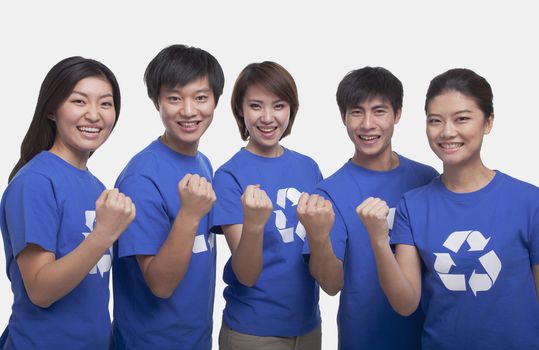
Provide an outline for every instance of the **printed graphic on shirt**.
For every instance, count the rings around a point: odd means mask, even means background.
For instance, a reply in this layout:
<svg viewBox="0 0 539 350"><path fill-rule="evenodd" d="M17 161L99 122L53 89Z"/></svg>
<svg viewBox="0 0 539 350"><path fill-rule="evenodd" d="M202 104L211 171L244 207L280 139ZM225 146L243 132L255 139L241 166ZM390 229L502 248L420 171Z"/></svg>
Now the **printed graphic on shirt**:
<svg viewBox="0 0 539 350"><path fill-rule="evenodd" d="M112 262L113 248L109 246L108 254L104 254L95 266L90 270L89 274L95 274L99 273L103 279L105 273L110 271ZM93 229L95 224L95 219L96 215L95 211L85 211L85 223L88 228L90 232L83 232L84 237L86 238Z"/></svg>
<svg viewBox="0 0 539 350"><path fill-rule="evenodd" d="M454 261L450 253L445 252L437 253L433 253L436 257L434 264L434 268L446 288L452 291L467 291L467 285L476 297L478 292L487 291L492 288L502 268L502 264L495 252L491 250L479 257L478 262L483 268L486 273L476 273L476 269L473 269L466 284L466 274L452 274L450 270L453 266L457 266L458 261ZM479 252L484 251L491 238L486 238L481 232L473 230L467 230L465 231L455 231L450 234L443 244L444 247L456 254L462 249L466 249L466 247L462 248L466 241L468 248L467 252Z"/></svg>
<svg viewBox="0 0 539 350"><path fill-rule="evenodd" d="M275 227L278 229L284 243L290 243L294 241L294 232L303 241L305 240L306 232L302 224L298 221L296 227L292 226L288 228L287 223L288 220L285 212L287 208L296 207L302 192L300 192L294 188L285 188L277 190L277 207L282 209L274 210L275 216Z"/></svg>
<svg viewBox="0 0 539 350"><path fill-rule="evenodd" d="M195 236L195 240L193 245L192 252L195 254L205 252L208 250L205 239L204 238L204 234L199 235ZM208 236L208 240L207 241L209 248L210 252L213 251L214 246L215 242L215 234L211 232Z"/></svg>

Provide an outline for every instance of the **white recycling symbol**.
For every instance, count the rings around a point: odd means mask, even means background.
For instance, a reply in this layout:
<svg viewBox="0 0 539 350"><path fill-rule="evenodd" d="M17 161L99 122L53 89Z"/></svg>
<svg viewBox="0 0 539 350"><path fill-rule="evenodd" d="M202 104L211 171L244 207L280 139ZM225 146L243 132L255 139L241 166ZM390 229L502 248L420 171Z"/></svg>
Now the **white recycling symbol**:
<svg viewBox="0 0 539 350"><path fill-rule="evenodd" d="M292 206L297 206L297 204L301 195L301 192L294 188L285 188L283 189L279 189L277 193L277 205L283 209L274 210L275 216L275 225L278 229L284 243L289 243L294 241L294 232L300 239L304 241L306 235L306 231L302 224L298 221L297 225L294 230L294 227L287 227L287 219L285 214L283 210L286 209L287 199L292 203Z"/></svg>
<svg viewBox="0 0 539 350"><path fill-rule="evenodd" d="M476 297L478 292L483 291L488 291L494 284L502 268L502 264L495 252L491 250L480 257L479 261L487 274L479 273L474 269L468 281L468 285ZM433 253L436 257L434 268L446 288L452 291L467 291L466 278L465 274L449 274L451 267L456 265L449 253ZM443 246L455 253L457 253L466 241L469 247L468 251L483 251L491 238L485 238L481 232L473 230L457 231L450 234L444 243Z"/></svg>
<svg viewBox="0 0 539 350"><path fill-rule="evenodd" d="M195 236L194 245L193 243L192 253L196 254L208 251L204 234L200 234ZM208 236L207 242L209 246L210 250L210 252L214 250L213 249L215 244L215 234L211 232Z"/></svg>
<svg viewBox="0 0 539 350"><path fill-rule="evenodd" d="M94 267L90 270L89 274L95 274L100 273L102 278L105 273L111 270L113 251L112 247L109 247L109 254L104 254ZM85 211L85 223L89 230L93 230L96 215L95 211ZM89 234L91 232L83 232L85 239Z"/></svg>

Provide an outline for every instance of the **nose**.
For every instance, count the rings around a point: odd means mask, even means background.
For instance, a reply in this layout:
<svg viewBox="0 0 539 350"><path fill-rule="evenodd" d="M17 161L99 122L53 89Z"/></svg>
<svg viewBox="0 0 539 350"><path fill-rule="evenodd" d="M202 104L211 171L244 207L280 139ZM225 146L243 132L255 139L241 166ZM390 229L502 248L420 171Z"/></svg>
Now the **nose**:
<svg viewBox="0 0 539 350"><path fill-rule="evenodd" d="M273 119L273 112L271 108L264 108L261 113L260 120L264 123L271 123Z"/></svg>
<svg viewBox="0 0 539 350"><path fill-rule="evenodd" d="M371 113L366 113L362 119L361 122L360 126L364 129L369 129L373 128L373 115L372 117Z"/></svg>
<svg viewBox="0 0 539 350"><path fill-rule="evenodd" d="M88 110L86 111L85 118L90 122L94 123L98 121L100 117L100 114L98 106L95 104L89 104L88 106Z"/></svg>
<svg viewBox="0 0 539 350"><path fill-rule="evenodd" d="M191 117L195 115L196 113L194 103L189 99L185 99L183 103L183 105L180 112L181 112L182 116L187 117Z"/></svg>
<svg viewBox="0 0 539 350"><path fill-rule="evenodd" d="M441 134L442 137L447 139L451 138L455 136L456 132L455 128L452 122L446 122L445 124L444 122L443 128Z"/></svg>

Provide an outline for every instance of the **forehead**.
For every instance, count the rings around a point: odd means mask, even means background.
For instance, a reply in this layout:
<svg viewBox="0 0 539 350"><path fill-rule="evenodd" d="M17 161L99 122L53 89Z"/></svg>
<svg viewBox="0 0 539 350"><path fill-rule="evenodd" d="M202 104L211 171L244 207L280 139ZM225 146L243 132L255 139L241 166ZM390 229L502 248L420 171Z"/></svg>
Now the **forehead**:
<svg viewBox="0 0 539 350"><path fill-rule="evenodd" d="M207 76L203 76L195 79L183 85L177 84L173 87L165 86L161 86L161 93L171 93L188 94L202 92L213 93Z"/></svg>
<svg viewBox="0 0 539 350"><path fill-rule="evenodd" d="M368 109L384 107L385 108L391 108L391 104L388 98L384 96L380 95L372 95L374 96L369 96L356 104L349 107L348 110L357 108Z"/></svg>
<svg viewBox="0 0 539 350"><path fill-rule="evenodd" d="M461 93L457 91L451 90L438 95L431 99L427 106L427 114L449 114L464 110L471 111L478 111L479 108L475 99L471 97Z"/></svg>
<svg viewBox="0 0 539 350"><path fill-rule="evenodd" d="M112 87L109 81L103 77L97 76L90 76L92 77L87 77L80 80L77 83L73 88L73 92L81 92L87 94L91 94L93 93L101 95L106 94L112 94Z"/></svg>
<svg viewBox="0 0 539 350"><path fill-rule="evenodd" d="M274 101L283 100L283 99L267 89L259 84L255 84L248 87L245 93L244 100L263 100Z"/></svg>

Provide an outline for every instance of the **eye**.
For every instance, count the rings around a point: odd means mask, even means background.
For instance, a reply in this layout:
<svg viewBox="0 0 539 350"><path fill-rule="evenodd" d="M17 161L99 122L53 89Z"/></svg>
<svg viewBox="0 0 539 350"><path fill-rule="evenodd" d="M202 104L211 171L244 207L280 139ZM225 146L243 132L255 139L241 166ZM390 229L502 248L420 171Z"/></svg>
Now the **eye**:
<svg viewBox="0 0 539 350"><path fill-rule="evenodd" d="M177 96L169 96L166 98L169 103L176 103L180 101L180 98Z"/></svg>
<svg viewBox="0 0 539 350"><path fill-rule="evenodd" d="M274 109L279 110L280 110L284 109L286 105L283 103L279 103L275 105L274 108Z"/></svg>
<svg viewBox="0 0 539 350"><path fill-rule="evenodd" d="M102 106L105 108L110 108L114 106L113 102L107 101L106 101L102 103Z"/></svg>
<svg viewBox="0 0 539 350"><path fill-rule="evenodd" d="M261 105L257 103L251 103L247 106L250 106L248 107L254 110L259 110L261 109Z"/></svg>
<svg viewBox="0 0 539 350"><path fill-rule="evenodd" d="M375 109L374 111L374 115L377 116L382 116L386 114L386 110L381 108L379 109Z"/></svg>
<svg viewBox="0 0 539 350"><path fill-rule="evenodd" d="M363 115L363 111L360 109L354 109L350 111L349 110L349 115L354 116L354 117Z"/></svg>
<svg viewBox="0 0 539 350"><path fill-rule="evenodd" d="M456 119L457 122L460 123L464 123L471 119L470 117L466 116L457 116Z"/></svg>
<svg viewBox="0 0 539 350"><path fill-rule="evenodd" d="M431 117L430 116L427 120L427 123L430 125L437 125L441 123L441 120L437 118Z"/></svg>
<svg viewBox="0 0 539 350"><path fill-rule="evenodd" d="M208 100L208 96L204 95L198 95L200 96L196 96L195 100L202 103L207 101Z"/></svg>
<svg viewBox="0 0 539 350"><path fill-rule="evenodd" d="M71 102L77 105L84 105L85 103L85 101L81 99L77 98L75 98L71 100Z"/></svg>

